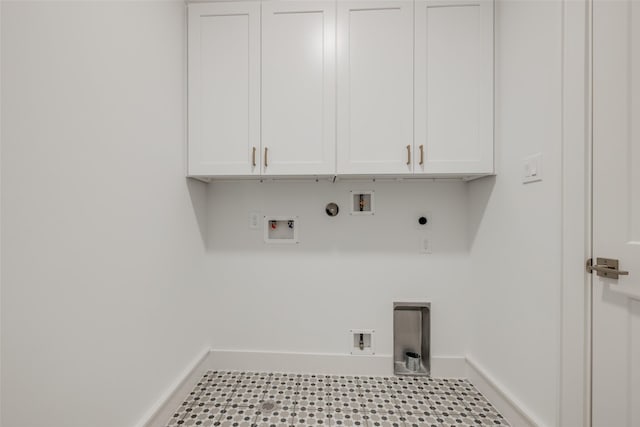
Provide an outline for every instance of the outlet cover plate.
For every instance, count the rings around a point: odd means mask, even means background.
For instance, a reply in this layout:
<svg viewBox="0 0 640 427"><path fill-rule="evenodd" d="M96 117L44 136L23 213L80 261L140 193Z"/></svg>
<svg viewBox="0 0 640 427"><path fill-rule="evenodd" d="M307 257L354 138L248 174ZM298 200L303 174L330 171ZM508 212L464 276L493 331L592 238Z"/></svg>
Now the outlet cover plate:
<svg viewBox="0 0 640 427"><path fill-rule="evenodd" d="M248 215L248 219L249 229L254 230L259 230L262 220L260 213L256 211L250 211Z"/></svg>
<svg viewBox="0 0 640 427"><path fill-rule="evenodd" d="M432 252L431 242L431 238L432 237L423 235L424 236L420 236L419 241L419 252L423 254L431 254Z"/></svg>

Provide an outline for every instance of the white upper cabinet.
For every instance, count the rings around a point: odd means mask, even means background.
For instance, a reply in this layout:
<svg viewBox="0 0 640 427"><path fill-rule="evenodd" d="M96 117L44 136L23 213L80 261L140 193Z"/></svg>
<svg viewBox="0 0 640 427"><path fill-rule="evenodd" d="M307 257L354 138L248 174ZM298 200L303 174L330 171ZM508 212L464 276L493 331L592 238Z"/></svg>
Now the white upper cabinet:
<svg viewBox="0 0 640 427"><path fill-rule="evenodd" d="M267 1L262 4L262 175L335 175L335 124L336 120L335 77L335 1Z"/></svg>
<svg viewBox="0 0 640 427"><path fill-rule="evenodd" d="M260 155L260 2L239 2L235 3L202 3L189 5L188 54L188 119L189 125L188 174L194 176L229 175L252 175L260 172L260 159L256 158L255 167L253 163L254 148L256 157Z"/></svg>
<svg viewBox="0 0 640 427"><path fill-rule="evenodd" d="M413 138L413 1L356 0L338 2L337 25L338 73L337 92L338 97L337 174L404 174L412 172Z"/></svg>
<svg viewBox="0 0 640 427"><path fill-rule="evenodd" d="M188 66L189 175L195 177L365 175L455 177L481 176L494 173L493 117L493 0L267 0L201 3L189 3Z"/></svg>
<svg viewBox="0 0 640 427"><path fill-rule="evenodd" d="M416 173L461 175L468 174L491 174L494 170L493 115L493 2L489 0L439 1L415 0L415 140L416 154L414 164Z"/></svg>

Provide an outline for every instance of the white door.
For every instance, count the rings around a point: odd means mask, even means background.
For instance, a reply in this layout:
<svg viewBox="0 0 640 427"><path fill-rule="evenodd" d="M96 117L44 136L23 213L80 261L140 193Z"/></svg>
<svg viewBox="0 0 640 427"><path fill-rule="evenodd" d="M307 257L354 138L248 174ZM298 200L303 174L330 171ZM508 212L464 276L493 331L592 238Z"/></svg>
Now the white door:
<svg viewBox="0 0 640 427"><path fill-rule="evenodd" d="M192 176L223 175L250 175L259 173L260 129L260 2L235 2L231 3L189 3L188 28L188 114L189 118L188 153L188 173Z"/></svg>
<svg viewBox="0 0 640 427"><path fill-rule="evenodd" d="M269 1L262 4L262 142L263 152L262 173L266 175L318 175L335 173L335 19L335 1Z"/></svg>
<svg viewBox="0 0 640 427"><path fill-rule="evenodd" d="M338 2L338 40L338 174L401 174L412 173L413 165L413 1L377 1L352 1Z"/></svg>
<svg viewBox="0 0 640 427"><path fill-rule="evenodd" d="M482 174L493 173L493 0L417 0L415 6L415 137L416 154L414 158L414 169L416 173L444 174Z"/></svg>
<svg viewBox="0 0 640 427"><path fill-rule="evenodd" d="M593 257L619 259L619 269L630 272L617 280L593 275L592 338L592 426L597 427L640 427L640 3L636 0L598 0L594 2L593 24Z"/></svg>

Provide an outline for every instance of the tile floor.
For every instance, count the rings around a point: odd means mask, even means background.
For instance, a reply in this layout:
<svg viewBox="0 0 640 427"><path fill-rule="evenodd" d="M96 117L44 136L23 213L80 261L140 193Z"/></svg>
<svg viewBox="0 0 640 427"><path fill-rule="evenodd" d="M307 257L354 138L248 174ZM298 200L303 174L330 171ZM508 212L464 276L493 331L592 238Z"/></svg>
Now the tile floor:
<svg viewBox="0 0 640 427"><path fill-rule="evenodd" d="M434 379L423 377L366 377L240 372L209 371L203 377L185 401L177 409L168 423L167 427L188 426L235 426L239 427L264 426L398 426L458 427L475 426L508 426L507 422L479 392L467 380L449 379Z"/></svg>

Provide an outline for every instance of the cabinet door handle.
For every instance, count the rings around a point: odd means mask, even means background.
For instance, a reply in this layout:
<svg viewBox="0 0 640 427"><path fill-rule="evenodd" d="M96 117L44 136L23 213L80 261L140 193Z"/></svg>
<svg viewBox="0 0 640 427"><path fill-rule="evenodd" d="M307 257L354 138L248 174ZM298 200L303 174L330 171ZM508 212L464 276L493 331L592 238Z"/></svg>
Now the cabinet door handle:
<svg viewBox="0 0 640 427"><path fill-rule="evenodd" d="M256 165L256 149L255 145L252 149L252 166L255 167Z"/></svg>
<svg viewBox="0 0 640 427"><path fill-rule="evenodd" d="M264 152L264 166L267 167L268 165L268 149L269 148L265 147Z"/></svg>
<svg viewBox="0 0 640 427"><path fill-rule="evenodd" d="M420 151L420 158L419 165L423 165L424 163L424 145L420 145L419 147Z"/></svg>
<svg viewBox="0 0 640 427"><path fill-rule="evenodd" d="M407 160L406 164L409 165L411 164L411 146L409 145L406 146L407 150Z"/></svg>

